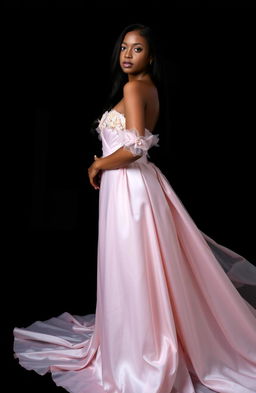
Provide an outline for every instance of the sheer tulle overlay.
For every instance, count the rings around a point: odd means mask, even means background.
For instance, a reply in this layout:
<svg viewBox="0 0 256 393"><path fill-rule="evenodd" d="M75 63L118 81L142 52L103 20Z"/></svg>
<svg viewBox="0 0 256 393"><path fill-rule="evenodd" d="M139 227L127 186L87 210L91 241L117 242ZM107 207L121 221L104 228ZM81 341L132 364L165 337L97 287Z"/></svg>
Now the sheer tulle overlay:
<svg viewBox="0 0 256 393"><path fill-rule="evenodd" d="M156 165L148 160L148 149L158 144L158 136L145 129L145 136L140 136L136 130L126 130L125 125L125 116L114 110L104 113L99 123L98 130L103 149L103 156L109 155L122 146L141 157L127 167L102 172L99 194L99 226L97 276L97 302L95 314L76 316L66 313L43 322L38 321L26 328L14 328L14 352L21 365L42 375L50 371L56 384L73 393L235 393L256 393L256 307L243 290L247 288L255 292L256 286L256 269L254 265L233 251L221 245L199 230L164 175Z"/></svg>

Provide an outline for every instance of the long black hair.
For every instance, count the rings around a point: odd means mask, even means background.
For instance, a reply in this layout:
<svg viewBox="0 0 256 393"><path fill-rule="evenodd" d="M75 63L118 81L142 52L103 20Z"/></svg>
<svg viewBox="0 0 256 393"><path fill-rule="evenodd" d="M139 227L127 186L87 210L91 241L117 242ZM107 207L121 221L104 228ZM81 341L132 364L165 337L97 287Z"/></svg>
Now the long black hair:
<svg viewBox="0 0 256 393"><path fill-rule="evenodd" d="M150 27L143 24L135 23L137 24L132 24L125 27L117 39L112 54L110 64L110 76L111 74L110 83L110 92L104 105L101 113L111 110L123 97L123 86L128 80L128 76L122 70L120 66L119 60L121 45L126 34L131 31L139 31L140 35L144 37L147 40L149 48L149 54L152 58L152 63L149 67L149 73L153 82L157 88L160 102L160 115L154 130L154 133L159 133L167 128L167 118L168 120L167 106L168 98L167 91L166 70L163 55L159 41ZM95 127L98 123L97 119L94 123Z"/></svg>

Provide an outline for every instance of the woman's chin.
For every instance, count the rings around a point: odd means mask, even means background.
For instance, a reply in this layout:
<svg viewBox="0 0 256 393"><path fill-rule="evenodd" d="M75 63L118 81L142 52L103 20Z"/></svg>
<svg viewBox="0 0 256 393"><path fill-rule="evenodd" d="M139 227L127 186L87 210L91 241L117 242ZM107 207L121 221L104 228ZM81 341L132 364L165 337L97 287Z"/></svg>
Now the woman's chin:
<svg viewBox="0 0 256 393"><path fill-rule="evenodd" d="M131 74L132 72L132 70L128 68L122 68L122 71L127 74Z"/></svg>

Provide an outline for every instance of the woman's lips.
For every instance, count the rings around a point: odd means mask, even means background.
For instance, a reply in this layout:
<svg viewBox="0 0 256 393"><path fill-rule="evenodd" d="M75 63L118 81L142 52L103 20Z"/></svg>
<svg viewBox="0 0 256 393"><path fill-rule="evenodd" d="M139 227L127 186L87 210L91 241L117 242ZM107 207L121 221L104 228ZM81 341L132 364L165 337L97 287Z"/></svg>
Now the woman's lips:
<svg viewBox="0 0 256 393"><path fill-rule="evenodd" d="M132 67L133 63L129 62L123 62L123 66L126 68L128 68Z"/></svg>

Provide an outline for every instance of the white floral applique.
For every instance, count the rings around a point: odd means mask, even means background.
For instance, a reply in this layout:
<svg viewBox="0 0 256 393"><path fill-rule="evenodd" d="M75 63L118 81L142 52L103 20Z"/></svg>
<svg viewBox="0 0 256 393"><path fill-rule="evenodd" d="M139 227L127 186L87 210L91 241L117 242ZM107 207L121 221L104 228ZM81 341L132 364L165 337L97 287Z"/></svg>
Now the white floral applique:
<svg viewBox="0 0 256 393"><path fill-rule="evenodd" d="M103 130L105 128L111 128L116 130L121 131L125 129L125 116L115 110L110 110L112 111L106 111L99 122L99 126L100 130Z"/></svg>
<svg viewBox="0 0 256 393"><path fill-rule="evenodd" d="M101 134L104 129L110 129L118 135L120 144L123 145L123 148L130 151L135 155L141 155L146 154L149 158L148 150L153 146L159 146L158 142L159 140L159 134L152 134L149 130L145 129L145 135L142 137L136 129L126 129L126 121L125 116L116 110L112 109L112 110L104 112L104 113L99 121L99 126L98 124L97 130L99 133L99 139L101 139Z"/></svg>

